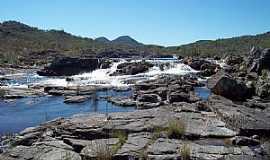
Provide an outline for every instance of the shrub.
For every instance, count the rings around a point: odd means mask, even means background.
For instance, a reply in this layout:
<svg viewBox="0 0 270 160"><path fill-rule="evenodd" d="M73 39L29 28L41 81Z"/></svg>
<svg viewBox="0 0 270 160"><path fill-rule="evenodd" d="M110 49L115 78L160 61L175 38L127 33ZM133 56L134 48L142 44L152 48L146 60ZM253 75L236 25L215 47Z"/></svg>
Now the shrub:
<svg viewBox="0 0 270 160"><path fill-rule="evenodd" d="M115 131L113 134L113 137L115 137L119 139L119 143L122 145L126 142L127 138L127 134L123 131L117 130L119 131Z"/></svg>
<svg viewBox="0 0 270 160"><path fill-rule="evenodd" d="M171 120L170 120L168 125L167 132L168 137L171 138L179 139L182 138L185 133L186 127L183 121L175 119Z"/></svg>
<svg viewBox="0 0 270 160"><path fill-rule="evenodd" d="M191 148L189 144L185 144L180 148L181 160L190 160L191 158Z"/></svg>

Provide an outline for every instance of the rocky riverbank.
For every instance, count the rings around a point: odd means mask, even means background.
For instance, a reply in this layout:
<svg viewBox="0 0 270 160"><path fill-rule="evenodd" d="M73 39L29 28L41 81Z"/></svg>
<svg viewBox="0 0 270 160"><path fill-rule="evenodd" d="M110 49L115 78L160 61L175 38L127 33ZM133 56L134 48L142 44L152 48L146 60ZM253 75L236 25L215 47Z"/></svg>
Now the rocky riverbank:
<svg viewBox="0 0 270 160"><path fill-rule="evenodd" d="M160 75L148 80L138 81L131 87L134 94L130 97L104 97L111 102L123 106L137 105L137 110L132 112L100 114L96 113L80 115L69 118L59 118L36 127L28 128L12 138L2 141L6 144L13 144L0 155L0 159L17 160L31 159L38 160L55 160L70 159L74 160L103 159L124 159L151 159L155 160L180 159L196 159L217 160L224 159L229 160L233 159L268 160L270 156L270 103L269 98L270 70L269 61L270 53L268 49L253 48L247 57L231 56L226 57L223 66L206 59L184 58L184 63L200 72L184 75ZM81 102L89 95L93 94L97 88L90 87L74 88L45 86L40 87L49 95L65 95L67 103ZM123 75L130 74L136 71L145 72L152 66L145 63L127 63L117 69L115 73ZM195 93L195 88L205 86L199 79L210 76L207 80L207 86L212 92L208 99L204 100ZM119 91L128 89L114 88Z"/></svg>

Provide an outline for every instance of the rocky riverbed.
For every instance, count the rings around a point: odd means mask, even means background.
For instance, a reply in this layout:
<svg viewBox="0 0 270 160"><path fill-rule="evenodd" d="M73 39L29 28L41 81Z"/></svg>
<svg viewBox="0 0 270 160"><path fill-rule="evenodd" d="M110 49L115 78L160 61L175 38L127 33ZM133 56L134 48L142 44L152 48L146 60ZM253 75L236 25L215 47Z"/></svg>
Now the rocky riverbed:
<svg viewBox="0 0 270 160"><path fill-rule="evenodd" d="M270 53L268 49L253 48L247 57L231 56L226 57L224 62L220 63L201 58L186 58L173 66L179 66L185 63L185 67L190 67L188 74L170 74L174 68L167 68L166 62L159 66L158 72L163 73L152 75L157 72L153 69L156 65L150 65L145 62L130 62L120 67L115 66L115 70L106 71L108 76L113 75L113 79L123 82L121 86L106 85L84 86L83 87L71 86L34 85L29 88L36 90L41 90L45 94L65 97L66 103L81 102L97 90L110 89L118 92L131 89L133 94L127 97L125 95L117 97L113 96L105 96L104 99L118 105L125 106L135 105L137 109L130 112L102 113L86 113L67 118L59 118L24 130L16 135L3 137L2 143L9 145L0 156L0 159L14 159L54 160L71 159L75 160L104 159L128 160L133 159L154 159L159 160L164 159L200 159L215 160L224 159L229 160L233 159L268 160L270 156L270 107L268 83L270 79L269 72L270 67L268 62ZM84 75L68 77L68 81L72 84L79 81L84 83L87 77L93 78L94 71L89 75ZM212 94L208 97L198 96L198 88L207 86ZM109 84L106 80L95 78L104 84ZM132 77L126 75L131 75L135 73Z"/></svg>

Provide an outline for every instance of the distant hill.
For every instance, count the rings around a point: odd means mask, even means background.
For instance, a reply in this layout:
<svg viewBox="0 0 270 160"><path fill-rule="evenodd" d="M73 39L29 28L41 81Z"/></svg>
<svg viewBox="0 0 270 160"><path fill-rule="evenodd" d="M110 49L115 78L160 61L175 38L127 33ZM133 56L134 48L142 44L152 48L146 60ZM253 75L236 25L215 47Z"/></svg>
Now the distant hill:
<svg viewBox="0 0 270 160"><path fill-rule="evenodd" d="M223 56L229 54L246 54L252 46L257 46L265 48L270 48L270 32L261 34L214 40L202 40L192 43L184 45L170 47L166 47L155 45L145 45L128 36L121 36L111 41L104 37L101 37L94 40L92 39L73 35L62 30L43 30L15 21L7 21L0 24L0 64L5 63L19 63L33 61L29 64L35 63L38 61L43 61L45 63L57 56L63 56L67 55L70 56L91 57L96 56L105 58L113 55L114 57L137 56L142 57L173 54L184 56L212 56L216 55Z"/></svg>
<svg viewBox="0 0 270 160"><path fill-rule="evenodd" d="M103 43L110 43L111 41L105 37L99 37L95 39L96 42Z"/></svg>
<svg viewBox="0 0 270 160"><path fill-rule="evenodd" d="M139 46L144 44L140 43L134 39L129 36L121 36L117 38L111 41L113 42L111 43L124 45L135 46Z"/></svg>
<svg viewBox="0 0 270 160"><path fill-rule="evenodd" d="M264 48L270 48L270 32L269 32L261 34L244 36L229 38L225 39L209 40L202 40L192 43L189 44L172 47L168 47L167 50L181 55L206 56L212 56L217 55L221 56L231 54L238 54L240 55L247 54L253 46L256 46Z"/></svg>
<svg viewBox="0 0 270 160"><path fill-rule="evenodd" d="M9 63L19 63L21 59L26 60L33 55L43 54L43 58L47 58L44 54L55 55L61 54L65 55L74 56L94 56L101 53L105 55L112 52L118 53L122 53L128 55L132 55L135 53L138 55L144 55L159 54L155 46L143 46L137 47L140 43L133 39L127 36L120 37L110 42L107 38L103 37L98 38L94 40L90 38L86 38L72 35L68 33L63 30L43 30L33 27L27 25L19 22L13 21L7 21L0 24L0 64L4 62ZM50 53L47 53L48 49Z"/></svg>

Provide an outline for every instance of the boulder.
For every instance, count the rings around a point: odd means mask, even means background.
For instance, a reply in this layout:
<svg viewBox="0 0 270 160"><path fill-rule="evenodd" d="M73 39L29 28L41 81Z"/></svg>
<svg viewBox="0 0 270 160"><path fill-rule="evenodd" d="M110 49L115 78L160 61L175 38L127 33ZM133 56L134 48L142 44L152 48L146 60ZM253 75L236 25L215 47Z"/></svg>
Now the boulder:
<svg viewBox="0 0 270 160"><path fill-rule="evenodd" d="M76 58L66 57L64 58L59 58L54 60L51 65L50 65L39 71L37 71L37 74L41 76L69 76L74 75L85 72L89 72L99 68L99 60L94 58Z"/></svg>
<svg viewBox="0 0 270 160"><path fill-rule="evenodd" d="M205 64L210 64L210 62L203 59L186 58L185 58L183 62L188 65L192 68L196 70L201 70L201 67Z"/></svg>
<svg viewBox="0 0 270 160"><path fill-rule="evenodd" d="M149 70L149 68L153 67L153 63L152 65L151 63L142 61L143 62L130 62L122 63L117 66L117 70L113 73L110 75L113 76L129 75L133 75L145 72Z"/></svg>
<svg viewBox="0 0 270 160"><path fill-rule="evenodd" d="M195 96L195 95L182 92L178 93L179 92L174 92L168 95L168 99L169 103L180 102L187 102L192 103L196 102L200 100L201 99Z"/></svg>
<svg viewBox="0 0 270 160"><path fill-rule="evenodd" d="M218 95L220 95L233 100L244 100L250 97L251 95L250 91L244 83L235 79L230 75L229 74L222 71L219 72L207 80L207 87L214 93Z"/></svg>
<svg viewBox="0 0 270 160"><path fill-rule="evenodd" d="M241 64L244 60L243 57L236 55L230 55L225 58L225 63L232 66Z"/></svg>

